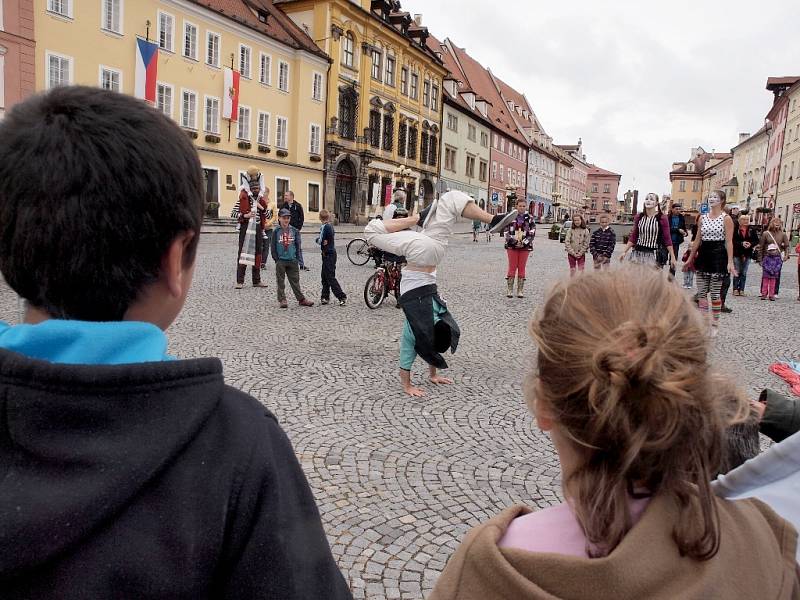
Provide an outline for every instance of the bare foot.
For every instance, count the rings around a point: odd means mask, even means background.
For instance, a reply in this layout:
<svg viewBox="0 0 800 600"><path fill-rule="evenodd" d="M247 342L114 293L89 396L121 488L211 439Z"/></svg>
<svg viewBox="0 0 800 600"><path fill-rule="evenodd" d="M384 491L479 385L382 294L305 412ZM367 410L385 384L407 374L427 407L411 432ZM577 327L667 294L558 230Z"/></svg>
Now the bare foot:
<svg viewBox="0 0 800 600"><path fill-rule="evenodd" d="M404 392L408 395L414 397L423 397L426 393L420 388L412 386L407 386L409 387L404 387Z"/></svg>
<svg viewBox="0 0 800 600"><path fill-rule="evenodd" d="M429 376L429 379L432 383L440 385L446 385L453 384L453 380L449 378L437 375Z"/></svg>

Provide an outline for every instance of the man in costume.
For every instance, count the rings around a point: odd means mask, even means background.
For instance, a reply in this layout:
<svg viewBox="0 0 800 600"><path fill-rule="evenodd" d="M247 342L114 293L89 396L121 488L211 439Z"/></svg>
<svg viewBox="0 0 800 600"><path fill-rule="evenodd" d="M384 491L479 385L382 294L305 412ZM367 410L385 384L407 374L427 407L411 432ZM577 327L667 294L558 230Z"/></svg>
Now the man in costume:
<svg viewBox="0 0 800 600"><path fill-rule="evenodd" d="M242 177L239 193L238 205L239 209L239 236L236 289L242 289L244 282L247 267L251 266L253 287L267 287L261 280L260 269L262 257L264 222L266 215L267 204L264 198L266 191L263 176L256 166L250 166Z"/></svg>

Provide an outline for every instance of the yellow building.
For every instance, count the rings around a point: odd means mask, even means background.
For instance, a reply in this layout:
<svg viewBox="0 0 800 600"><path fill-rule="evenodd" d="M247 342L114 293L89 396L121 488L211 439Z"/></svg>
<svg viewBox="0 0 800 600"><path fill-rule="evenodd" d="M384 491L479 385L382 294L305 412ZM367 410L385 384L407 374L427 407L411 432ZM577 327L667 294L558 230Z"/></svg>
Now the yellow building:
<svg viewBox="0 0 800 600"><path fill-rule="evenodd" d="M670 173L671 191L671 203L682 205L685 210L698 210L704 199L711 189L722 189L725 183L729 181L732 162L730 153L707 153L702 147L692 148L690 160L683 162L674 162Z"/></svg>
<svg viewBox="0 0 800 600"><path fill-rule="evenodd" d="M333 60L328 91L328 109L326 155L326 198L340 222L359 222L376 213L389 196L398 167L411 171L406 177L409 209L421 198L425 204L433 200L437 188L442 120L442 83L447 73L440 57L426 46L428 33L419 16L415 18L399 9L399 3L387 0L277 0L276 4L310 35Z"/></svg>
<svg viewBox="0 0 800 600"><path fill-rule="evenodd" d="M290 189L307 211L307 218L315 221L321 204L324 179L323 156L327 78L330 62L309 36L269 2L254 3L244 0L109 0L101 1L66 0L35 0L34 24L36 40L37 91L64 84L96 85L128 94L134 94L137 36L154 41L160 45L155 106L171 117L196 141L206 180L207 213L219 202L219 216L228 217L237 199L240 176L250 164L260 167L274 200ZM225 66L241 72L238 121L232 123L222 118Z"/></svg>

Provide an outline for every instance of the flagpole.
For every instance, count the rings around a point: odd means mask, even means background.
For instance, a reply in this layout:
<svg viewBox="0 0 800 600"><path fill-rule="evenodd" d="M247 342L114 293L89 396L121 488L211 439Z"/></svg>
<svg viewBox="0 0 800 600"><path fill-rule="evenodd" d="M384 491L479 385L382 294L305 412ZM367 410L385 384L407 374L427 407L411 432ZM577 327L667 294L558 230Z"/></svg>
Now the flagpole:
<svg viewBox="0 0 800 600"><path fill-rule="evenodd" d="M232 119L228 118L228 140L230 143L231 139L231 125ZM234 53L230 53L231 61L231 70L235 69L234 68ZM232 114L231 117L233 116Z"/></svg>
<svg viewBox="0 0 800 600"><path fill-rule="evenodd" d="M151 24L150 19L146 20L146 42L149 42L149 31Z"/></svg>

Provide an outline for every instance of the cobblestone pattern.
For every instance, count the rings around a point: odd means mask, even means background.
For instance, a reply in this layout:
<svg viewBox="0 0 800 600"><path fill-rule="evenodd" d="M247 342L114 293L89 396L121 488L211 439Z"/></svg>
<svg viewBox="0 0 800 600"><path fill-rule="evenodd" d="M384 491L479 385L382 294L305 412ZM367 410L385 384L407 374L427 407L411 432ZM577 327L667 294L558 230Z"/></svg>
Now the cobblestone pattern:
<svg viewBox="0 0 800 600"><path fill-rule="evenodd" d="M254 395L275 412L291 439L316 496L332 548L356 598L420 599L428 592L466 531L514 502L542 508L560 501L559 466L549 440L536 429L522 399L521 382L532 356L525 323L552 283L569 272L562 244L539 238L529 264L525 299L504 298L505 255L499 242L473 244L468 236L455 238L439 271L440 290L462 327L461 345L446 374L456 379L453 386L434 387L424 384L425 365L418 360L413 377L428 391L424 399L403 396L397 380L397 354L402 315L391 300L374 312L364 306L362 292L371 269L351 265L343 252L347 238L339 239L338 273L350 304L301 308L292 300L288 311L277 308L272 262L264 277L270 288L234 290L235 237L231 235L208 235L202 240L194 286L183 314L170 330L170 350L180 357L221 356L229 383ZM784 272L783 297L778 302L760 302L756 296L761 270L754 264L748 279L748 297L729 299L735 313L725 316L714 350L715 360L753 394L766 385L788 393L782 382L766 370L771 362L800 354L797 339L800 309L798 302L795 258ZM302 272L301 283L308 297L318 302L320 257L307 246L305 258L312 272ZM0 286L0 319L16 321L16 298L6 286Z"/></svg>

